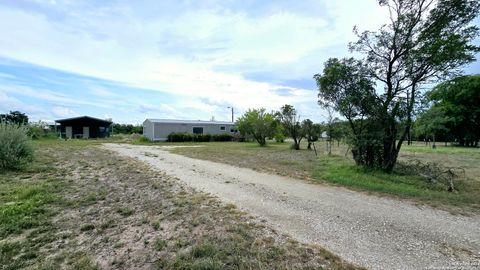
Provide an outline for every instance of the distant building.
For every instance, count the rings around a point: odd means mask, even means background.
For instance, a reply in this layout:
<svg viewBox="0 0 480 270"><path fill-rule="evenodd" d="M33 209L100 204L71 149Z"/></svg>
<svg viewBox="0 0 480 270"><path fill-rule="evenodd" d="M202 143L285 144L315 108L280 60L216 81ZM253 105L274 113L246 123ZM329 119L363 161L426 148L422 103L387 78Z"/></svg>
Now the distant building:
<svg viewBox="0 0 480 270"><path fill-rule="evenodd" d="M55 123L59 123L60 135L63 138L82 138L86 139L91 138L104 138L110 136L110 127L112 123L111 119L107 120L104 120L87 116L78 117L56 120L55 119Z"/></svg>
<svg viewBox="0 0 480 270"><path fill-rule="evenodd" d="M147 138L153 141L165 141L170 133L183 133L206 134L229 134L233 135L236 131L235 124L231 122L221 121L212 121L190 120L157 119L146 119L143 123L143 135Z"/></svg>

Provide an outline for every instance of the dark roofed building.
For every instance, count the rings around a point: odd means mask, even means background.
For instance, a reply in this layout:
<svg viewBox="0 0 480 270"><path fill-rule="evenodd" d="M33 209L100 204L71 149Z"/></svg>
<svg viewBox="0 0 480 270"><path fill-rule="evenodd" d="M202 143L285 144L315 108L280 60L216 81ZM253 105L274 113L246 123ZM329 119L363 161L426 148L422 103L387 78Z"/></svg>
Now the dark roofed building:
<svg viewBox="0 0 480 270"><path fill-rule="evenodd" d="M87 116L78 117L56 120L54 121L60 124L60 136L63 138L82 138L86 139L91 138L104 138L110 136L110 127L112 123L110 120L105 120Z"/></svg>

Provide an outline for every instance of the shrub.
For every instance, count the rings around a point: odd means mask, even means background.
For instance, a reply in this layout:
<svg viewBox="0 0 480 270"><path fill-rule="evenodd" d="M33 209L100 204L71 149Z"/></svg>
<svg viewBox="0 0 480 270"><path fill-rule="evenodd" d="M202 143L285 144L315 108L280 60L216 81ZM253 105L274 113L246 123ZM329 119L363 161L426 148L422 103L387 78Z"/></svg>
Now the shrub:
<svg viewBox="0 0 480 270"><path fill-rule="evenodd" d="M132 134L133 139L138 141L139 142L145 143L146 142L150 142L152 141L148 138L144 136L137 134Z"/></svg>
<svg viewBox="0 0 480 270"><path fill-rule="evenodd" d="M209 134L202 134L182 133L170 133L167 137L167 141L172 142L200 142L221 141L232 141L233 137L232 135L228 134L217 134L213 135Z"/></svg>
<svg viewBox="0 0 480 270"><path fill-rule="evenodd" d="M190 134L188 135L192 136L192 140L196 142L207 142L211 141L212 137L210 134Z"/></svg>
<svg viewBox="0 0 480 270"><path fill-rule="evenodd" d="M229 134L225 134L227 133L223 134L217 134L212 136L212 140L215 141L221 141L219 142L227 141L231 141L233 140L233 136Z"/></svg>
<svg viewBox="0 0 480 270"><path fill-rule="evenodd" d="M170 133L167 137L167 141L172 142L180 142L191 141L193 140L192 135L194 134L182 133Z"/></svg>
<svg viewBox="0 0 480 270"><path fill-rule="evenodd" d="M17 169L24 165L27 162L33 160L33 149L30 141L28 135L28 128L24 126L12 124L7 124L0 121L0 170L13 169Z"/></svg>
<svg viewBox="0 0 480 270"><path fill-rule="evenodd" d="M30 138L34 140L39 139L53 139L57 137L57 135L54 131L50 129L47 123L40 121L36 122L30 123L28 125L28 132L27 134Z"/></svg>

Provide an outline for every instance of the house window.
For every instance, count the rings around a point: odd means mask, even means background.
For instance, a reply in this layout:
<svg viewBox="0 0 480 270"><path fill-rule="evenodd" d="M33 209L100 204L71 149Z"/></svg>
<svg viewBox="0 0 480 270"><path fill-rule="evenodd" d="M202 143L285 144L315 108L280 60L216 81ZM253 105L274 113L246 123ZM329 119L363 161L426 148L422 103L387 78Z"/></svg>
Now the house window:
<svg viewBox="0 0 480 270"><path fill-rule="evenodd" d="M192 130L194 134L203 134L203 127L193 127L193 130Z"/></svg>
<svg viewBox="0 0 480 270"><path fill-rule="evenodd" d="M236 129L232 127L231 129L230 127L230 132L233 133L237 132L237 130Z"/></svg>
<svg viewBox="0 0 480 270"><path fill-rule="evenodd" d="M227 130L226 129L226 127L224 126L220 126L220 130L223 131Z"/></svg>

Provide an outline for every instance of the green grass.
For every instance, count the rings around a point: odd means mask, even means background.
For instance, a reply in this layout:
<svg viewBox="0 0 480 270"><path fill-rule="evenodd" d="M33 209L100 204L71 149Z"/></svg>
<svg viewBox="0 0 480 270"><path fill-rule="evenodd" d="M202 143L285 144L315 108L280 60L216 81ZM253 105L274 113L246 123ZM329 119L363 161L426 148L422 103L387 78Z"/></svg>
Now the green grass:
<svg viewBox="0 0 480 270"><path fill-rule="evenodd" d="M126 217L131 216L134 212L134 210L130 208L126 207L122 207L117 209L117 214L118 212L121 216Z"/></svg>
<svg viewBox="0 0 480 270"><path fill-rule="evenodd" d="M416 152L421 153L444 154L460 154L475 155L480 158L480 148L467 147L451 146L452 145L445 146L442 142L437 143L435 149L432 148L431 145L427 146L423 143L419 142L414 142L411 146L404 143L401 150L403 152Z"/></svg>
<svg viewBox="0 0 480 270"><path fill-rule="evenodd" d="M40 269L58 269L59 265L44 264L45 255L42 248L57 240L62 236L56 235L57 228L52 223L53 218L59 214L60 209L64 206L66 201L63 194L67 186L64 170L55 166L56 161L52 154L52 148L58 146L58 140L45 139L32 141L35 151L35 159L20 170L1 172L0 175L0 269L18 269L28 267L32 267ZM72 260L72 265L78 264L82 266L88 265L84 256L78 260ZM77 142L69 143L67 149L72 150L72 145L79 145L84 143ZM71 259L77 255L65 256Z"/></svg>
<svg viewBox="0 0 480 270"><path fill-rule="evenodd" d="M470 192L470 186L463 182L457 183L458 192L451 193L446 191L445 185L438 183L435 184L422 177L413 175L404 175L396 173L388 174L381 171L362 168L354 165L342 158L337 156L325 157L320 159L319 165L313 173L315 179L323 179L330 182L359 190L370 191L379 194L385 194L403 198L409 198L416 199L420 202L425 202L434 206L439 206L441 205L461 208L465 211L479 211L479 204L478 189L474 192ZM460 210L451 208L451 210Z"/></svg>
<svg viewBox="0 0 480 270"><path fill-rule="evenodd" d="M62 198L60 192L64 185L61 180L54 176L54 169L48 165L48 158L39 159L37 155L37 160L29 166L19 171L11 171L0 174L0 265L5 269L16 269L28 266L34 260L38 257L41 246L52 241L52 234L53 228L51 223L51 219L56 213L51 206L62 202ZM20 240L11 240L18 236Z"/></svg>
<svg viewBox="0 0 480 270"><path fill-rule="evenodd" d="M346 158L347 147L342 144L333 146L333 156L328 156L325 152L325 145L322 141L317 143L318 158L312 151L305 150L306 145L302 145L303 149L299 151L291 150L289 143L277 143L271 142L265 147L260 147L253 142L245 143L227 142L229 143L214 143L204 144L204 147L171 149L172 152L196 158L205 159L253 169L261 171L305 179L320 183L329 183L379 195L406 199L444 209L454 213L468 214L474 212L480 212L480 160L479 149L473 149L454 147L439 147L432 149L419 144L404 147L400 156L400 160L407 160L418 159L424 162L432 162L451 167L459 167L465 169L467 179L461 179L454 182L458 192L448 192L446 185L439 183L435 184L420 176L396 173L388 174L380 171L367 169L355 166L348 154ZM442 154L437 154L438 150Z"/></svg>

